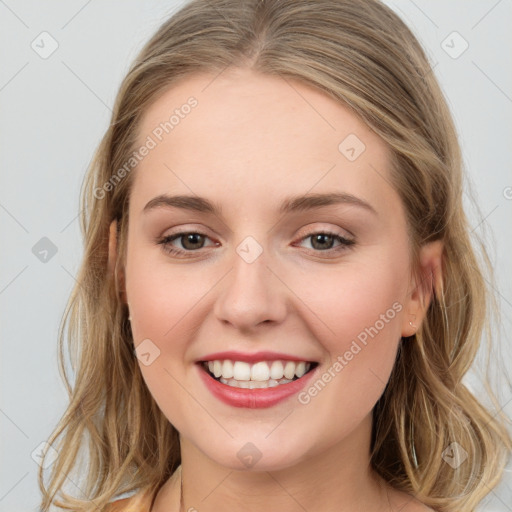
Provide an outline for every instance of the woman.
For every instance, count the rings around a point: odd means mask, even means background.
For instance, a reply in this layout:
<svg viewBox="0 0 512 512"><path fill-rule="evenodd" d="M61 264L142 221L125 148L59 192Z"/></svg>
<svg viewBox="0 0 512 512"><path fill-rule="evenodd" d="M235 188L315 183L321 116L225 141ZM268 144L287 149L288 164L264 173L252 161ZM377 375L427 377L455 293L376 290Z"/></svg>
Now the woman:
<svg viewBox="0 0 512 512"><path fill-rule="evenodd" d="M450 113L423 51L412 33L391 10L378 1L194 0L165 22L140 53L119 91L111 123L87 176L82 198L86 250L79 280L68 309L70 338L77 349L77 377L69 408L49 443L63 435L48 490L40 477L44 511L53 503L73 510L202 511L234 510L471 511L498 482L512 444L503 415L490 413L461 382L475 355L486 318L485 278L469 240L470 230L462 206L461 155ZM88 434L89 459L83 500L63 494L63 481L76 465ZM133 497L114 501L120 493L137 491Z"/></svg>

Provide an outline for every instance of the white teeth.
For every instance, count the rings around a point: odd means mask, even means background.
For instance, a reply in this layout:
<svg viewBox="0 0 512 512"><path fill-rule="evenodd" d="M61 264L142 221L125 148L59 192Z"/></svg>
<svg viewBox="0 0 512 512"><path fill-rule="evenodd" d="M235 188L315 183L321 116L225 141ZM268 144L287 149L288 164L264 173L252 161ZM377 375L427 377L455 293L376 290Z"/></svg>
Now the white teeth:
<svg viewBox="0 0 512 512"><path fill-rule="evenodd" d="M265 382L261 381L260 381L253 380L249 381L249 387L250 389L254 389L268 387L268 385L266 381Z"/></svg>
<svg viewBox="0 0 512 512"><path fill-rule="evenodd" d="M248 381L251 377L251 368L248 362L237 361L234 363L233 374L233 378L240 381L244 380Z"/></svg>
<svg viewBox="0 0 512 512"><path fill-rule="evenodd" d="M306 363L302 361L296 365L295 371L295 375L299 378L303 376L306 372Z"/></svg>
<svg viewBox="0 0 512 512"><path fill-rule="evenodd" d="M233 362L230 360L225 360L222 365L222 376L226 379L232 378L234 374L233 369Z"/></svg>
<svg viewBox="0 0 512 512"><path fill-rule="evenodd" d="M271 379L265 382L255 381L239 381L235 379L225 379L221 376L220 381L222 383L232 387L253 389L260 388L265 388L274 387L291 382L293 380L285 379L279 379L279 381Z"/></svg>
<svg viewBox="0 0 512 512"><path fill-rule="evenodd" d="M270 370L266 362L262 361L264 362L259 362L253 365L251 369L251 381L267 381L270 376Z"/></svg>
<svg viewBox="0 0 512 512"><path fill-rule="evenodd" d="M293 378L295 374L295 363L291 361L287 361L284 367L284 376L288 379L293 379Z"/></svg>
<svg viewBox="0 0 512 512"><path fill-rule="evenodd" d="M277 360L272 363L270 370L270 377L275 380L277 380L283 378L284 372L283 368L283 364L281 361Z"/></svg>
<svg viewBox="0 0 512 512"><path fill-rule="evenodd" d="M261 383L267 384L272 387L278 385L281 380L292 381L295 377L299 378L309 371L311 364L304 361L283 361L279 360L269 361L260 361L252 364L243 361L221 360L216 360L205 363L208 369L216 378L220 378L222 383L224 381L234 380L242 382ZM258 384L251 384L251 387L258 387ZM242 387L250 387L243 384Z"/></svg>
<svg viewBox="0 0 512 512"><path fill-rule="evenodd" d="M216 378L220 377L222 374L222 362L218 360L215 360L214 363L213 368L213 372Z"/></svg>

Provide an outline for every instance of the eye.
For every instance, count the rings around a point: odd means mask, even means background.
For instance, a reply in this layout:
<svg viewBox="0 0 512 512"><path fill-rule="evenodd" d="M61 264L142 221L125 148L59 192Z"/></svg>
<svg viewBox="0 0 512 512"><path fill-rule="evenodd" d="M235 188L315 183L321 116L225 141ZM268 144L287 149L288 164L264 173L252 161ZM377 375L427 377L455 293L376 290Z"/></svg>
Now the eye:
<svg viewBox="0 0 512 512"><path fill-rule="evenodd" d="M329 252L327 253L338 252L344 250L348 247L355 244L355 241L336 233L325 231L321 231L312 233L302 238L301 241L311 239L311 245L314 252ZM336 241L340 244L334 247L332 246Z"/></svg>
<svg viewBox="0 0 512 512"><path fill-rule="evenodd" d="M157 242L162 245L165 251L173 255L185 255L186 253L195 252L199 249L203 248L205 240L210 238L208 236L202 233L193 231L195 232L180 232L165 237ZM172 244L176 241L179 241L183 248L179 248ZM212 245L218 245L216 242Z"/></svg>
<svg viewBox="0 0 512 512"><path fill-rule="evenodd" d="M163 246L163 250L172 255L187 257L191 257L193 252L197 252L205 247L205 241L210 239L205 233L192 231L183 231L162 238L156 242ZM300 241L311 240L312 251L316 253L322 252L330 254L339 252L346 249L350 246L355 244L355 241L336 233L325 231L318 231L310 234L300 239ZM176 247L175 242L179 242L182 247ZM213 246L220 245L214 241ZM337 246L333 245L337 242Z"/></svg>

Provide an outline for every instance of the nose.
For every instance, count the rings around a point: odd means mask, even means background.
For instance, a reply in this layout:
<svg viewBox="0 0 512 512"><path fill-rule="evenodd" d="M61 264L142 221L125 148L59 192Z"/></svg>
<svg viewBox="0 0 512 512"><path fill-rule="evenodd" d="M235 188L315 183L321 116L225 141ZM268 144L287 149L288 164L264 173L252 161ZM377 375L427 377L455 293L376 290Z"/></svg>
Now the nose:
<svg viewBox="0 0 512 512"><path fill-rule="evenodd" d="M233 268L222 281L219 295L214 306L214 312L217 319L243 332L251 332L261 324L268 323L281 323L285 317L287 308L286 289L276 275L276 272L267 267L267 259L264 252L251 262L235 252L233 259Z"/></svg>

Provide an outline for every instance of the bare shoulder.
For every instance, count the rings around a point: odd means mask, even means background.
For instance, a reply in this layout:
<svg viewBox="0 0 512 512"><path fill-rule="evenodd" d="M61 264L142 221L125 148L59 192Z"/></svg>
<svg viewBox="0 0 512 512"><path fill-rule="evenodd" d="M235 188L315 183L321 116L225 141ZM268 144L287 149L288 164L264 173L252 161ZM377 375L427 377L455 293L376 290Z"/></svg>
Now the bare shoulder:
<svg viewBox="0 0 512 512"><path fill-rule="evenodd" d="M407 505L402 509L400 509L401 511L406 512L436 512L435 510L431 508L424 504L417 501L414 501Z"/></svg>
<svg viewBox="0 0 512 512"><path fill-rule="evenodd" d="M413 496L404 492L394 489L388 493L393 509L402 512L436 512L435 510L429 507L423 503Z"/></svg>

